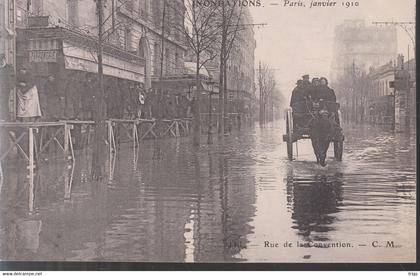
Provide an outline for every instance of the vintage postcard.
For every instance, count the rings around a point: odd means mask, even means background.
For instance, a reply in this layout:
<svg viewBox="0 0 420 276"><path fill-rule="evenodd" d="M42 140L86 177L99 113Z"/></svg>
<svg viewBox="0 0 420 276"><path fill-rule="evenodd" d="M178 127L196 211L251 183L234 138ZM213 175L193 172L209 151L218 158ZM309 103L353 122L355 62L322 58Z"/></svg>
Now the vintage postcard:
<svg viewBox="0 0 420 276"><path fill-rule="evenodd" d="M28 262L241 263L416 263L416 19L415 0L45 0L0 0L0 260L5 263L13 261Z"/></svg>

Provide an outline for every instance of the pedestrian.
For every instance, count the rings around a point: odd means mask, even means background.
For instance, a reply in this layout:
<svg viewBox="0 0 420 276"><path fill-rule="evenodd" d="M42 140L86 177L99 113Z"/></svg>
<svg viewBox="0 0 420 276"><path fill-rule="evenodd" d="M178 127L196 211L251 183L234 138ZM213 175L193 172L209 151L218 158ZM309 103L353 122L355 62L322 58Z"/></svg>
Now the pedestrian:
<svg viewBox="0 0 420 276"><path fill-rule="evenodd" d="M9 107L10 93L14 86L14 78L13 69L11 65L6 63L6 58L5 54L0 54L0 121L6 121L10 119L9 112Z"/></svg>
<svg viewBox="0 0 420 276"><path fill-rule="evenodd" d="M134 119L137 117L138 107L138 98L139 93L137 87L137 86L133 81L129 81L128 87L128 94L126 98L126 107L128 111L128 118L130 119Z"/></svg>
<svg viewBox="0 0 420 276"><path fill-rule="evenodd" d="M188 115L189 101L187 97L188 96L184 94L180 96L182 97L181 98L180 103L182 112L181 114L182 118L187 118Z"/></svg>
<svg viewBox="0 0 420 276"><path fill-rule="evenodd" d="M151 112L152 118L156 119L157 118L159 117L159 106L158 108L159 100L159 95L157 90L155 88L154 90L150 96L151 96Z"/></svg>
<svg viewBox="0 0 420 276"><path fill-rule="evenodd" d="M18 108L17 113L18 120L24 122L34 122L38 120L42 115L39 98L38 89L34 83L31 76L26 68L22 67L19 71L17 87Z"/></svg>
<svg viewBox="0 0 420 276"><path fill-rule="evenodd" d="M130 100L129 95L130 97L130 92L129 90L131 89L127 80L119 79L118 78L117 87L120 92L120 101L121 107L120 105L121 118L129 119L130 117Z"/></svg>
<svg viewBox="0 0 420 276"><path fill-rule="evenodd" d="M147 119L151 119L152 117L151 111L152 99L152 89L148 89L146 92L145 97L145 118Z"/></svg>
<svg viewBox="0 0 420 276"><path fill-rule="evenodd" d="M188 93L186 98L187 100L187 110L186 114L187 118L189 118L193 117L193 111L194 113L193 107L194 103L194 99L192 95L192 93Z"/></svg>
<svg viewBox="0 0 420 276"><path fill-rule="evenodd" d="M158 90L157 93L156 98L157 96L156 103L156 118L159 119L163 119L165 116L165 99L162 91L160 90Z"/></svg>
<svg viewBox="0 0 420 276"><path fill-rule="evenodd" d="M40 94L41 99L45 98L45 103L41 103L42 110L43 116L46 120L51 121L56 121L62 119L63 111L61 107L61 102L59 93L58 84L54 75L49 75L44 85L44 87L41 91Z"/></svg>
<svg viewBox="0 0 420 276"><path fill-rule="evenodd" d="M177 93L175 97L175 116L178 120L178 118L182 118L182 110L181 101L181 97L179 93Z"/></svg>
<svg viewBox="0 0 420 276"><path fill-rule="evenodd" d="M97 88L97 83L96 79L92 73L88 73L86 76L85 81L85 93L82 94L82 101L83 119L88 120L92 120L93 118L93 111L95 107L95 100L98 87Z"/></svg>
<svg viewBox="0 0 420 276"><path fill-rule="evenodd" d="M80 87L79 73L78 75L77 71L74 71L70 73L65 85L65 89L63 95L65 99L64 104L65 108L64 117L67 119L75 119L79 117L80 109L80 98L81 92L79 91L83 88Z"/></svg>
<svg viewBox="0 0 420 276"><path fill-rule="evenodd" d="M141 84L137 84L136 87L136 91L138 96L137 101L137 118L139 119L144 118L145 106L145 101L144 88Z"/></svg>

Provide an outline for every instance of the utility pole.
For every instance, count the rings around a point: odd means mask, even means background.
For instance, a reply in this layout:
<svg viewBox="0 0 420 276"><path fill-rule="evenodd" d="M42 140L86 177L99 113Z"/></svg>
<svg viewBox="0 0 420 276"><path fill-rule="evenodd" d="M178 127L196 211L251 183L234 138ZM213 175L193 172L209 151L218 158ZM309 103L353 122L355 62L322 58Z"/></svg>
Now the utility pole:
<svg viewBox="0 0 420 276"><path fill-rule="evenodd" d="M165 27L166 9L166 0L163 0L163 8L162 17L161 36L161 44L160 69L160 80L162 80L163 76L164 55L164 51L165 47L164 48L165 38Z"/></svg>
<svg viewBox="0 0 420 276"><path fill-rule="evenodd" d="M93 117L95 124L95 128L94 145L92 159L92 178L95 180L99 180L103 178L104 174L104 169L103 162L105 158L105 127L104 100L103 66L103 7L102 0L96 0L96 5L98 17L98 33L97 50L98 72L98 85L94 88L95 92L96 100L94 104Z"/></svg>
<svg viewBox="0 0 420 276"><path fill-rule="evenodd" d="M407 108L406 115L406 121L407 129L408 133L410 133L411 119L411 101L410 97L411 91L410 78L411 78L410 73L410 54L409 56L410 50L410 45L408 45L407 54L408 55L407 60L407 67L408 75L406 87L407 87L406 96L406 110Z"/></svg>
<svg viewBox="0 0 420 276"><path fill-rule="evenodd" d="M103 104L102 104L104 92L103 75L103 9L102 0L97 0L98 20L98 51L97 55L98 61L98 76L99 86L98 97L97 101L100 101L99 108L97 111L97 115L100 115L96 118L103 121Z"/></svg>
<svg viewBox="0 0 420 276"><path fill-rule="evenodd" d="M9 35L7 48L8 52L6 55L6 60L12 63L13 69L13 74L15 77L17 72L16 59L16 0L8 0L8 5L4 5L7 12L7 22L1 22L4 23L7 29L8 37ZM16 88L13 84L12 98L11 96L12 105L12 109L10 111L10 117L11 121L15 121L17 113L17 99ZM0 11L3 12L5 11Z"/></svg>

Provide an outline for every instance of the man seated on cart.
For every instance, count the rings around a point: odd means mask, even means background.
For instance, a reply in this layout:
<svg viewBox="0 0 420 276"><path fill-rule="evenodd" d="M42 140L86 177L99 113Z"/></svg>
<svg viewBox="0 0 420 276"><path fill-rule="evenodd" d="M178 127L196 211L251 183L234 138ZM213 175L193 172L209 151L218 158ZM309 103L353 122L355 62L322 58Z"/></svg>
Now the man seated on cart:
<svg viewBox="0 0 420 276"><path fill-rule="evenodd" d="M339 120L338 111L339 106L336 102L336 96L334 90L329 87L328 85L328 81L325 77L321 77L319 80L319 84L317 87L317 89L311 90L310 95L312 102L317 103L318 103L322 101L325 109L330 112L334 115L334 119L338 125L340 124Z"/></svg>
<svg viewBox="0 0 420 276"><path fill-rule="evenodd" d="M296 86L292 92L290 104L293 110L293 128L295 129L304 127L306 122L310 116L307 106L308 102L310 99L310 89L311 85L309 81L309 75L304 75L301 79L297 81Z"/></svg>

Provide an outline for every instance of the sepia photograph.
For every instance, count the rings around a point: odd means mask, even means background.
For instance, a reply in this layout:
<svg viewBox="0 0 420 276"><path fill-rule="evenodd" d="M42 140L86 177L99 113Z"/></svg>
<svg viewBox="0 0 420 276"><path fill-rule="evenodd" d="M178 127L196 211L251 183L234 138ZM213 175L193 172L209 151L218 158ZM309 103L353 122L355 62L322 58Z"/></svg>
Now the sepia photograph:
<svg viewBox="0 0 420 276"><path fill-rule="evenodd" d="M108 263L159 264L360 264L415 264L417 259L416 190L416 0L34 0L0 0L0 270L15 262Z"/></svg>

